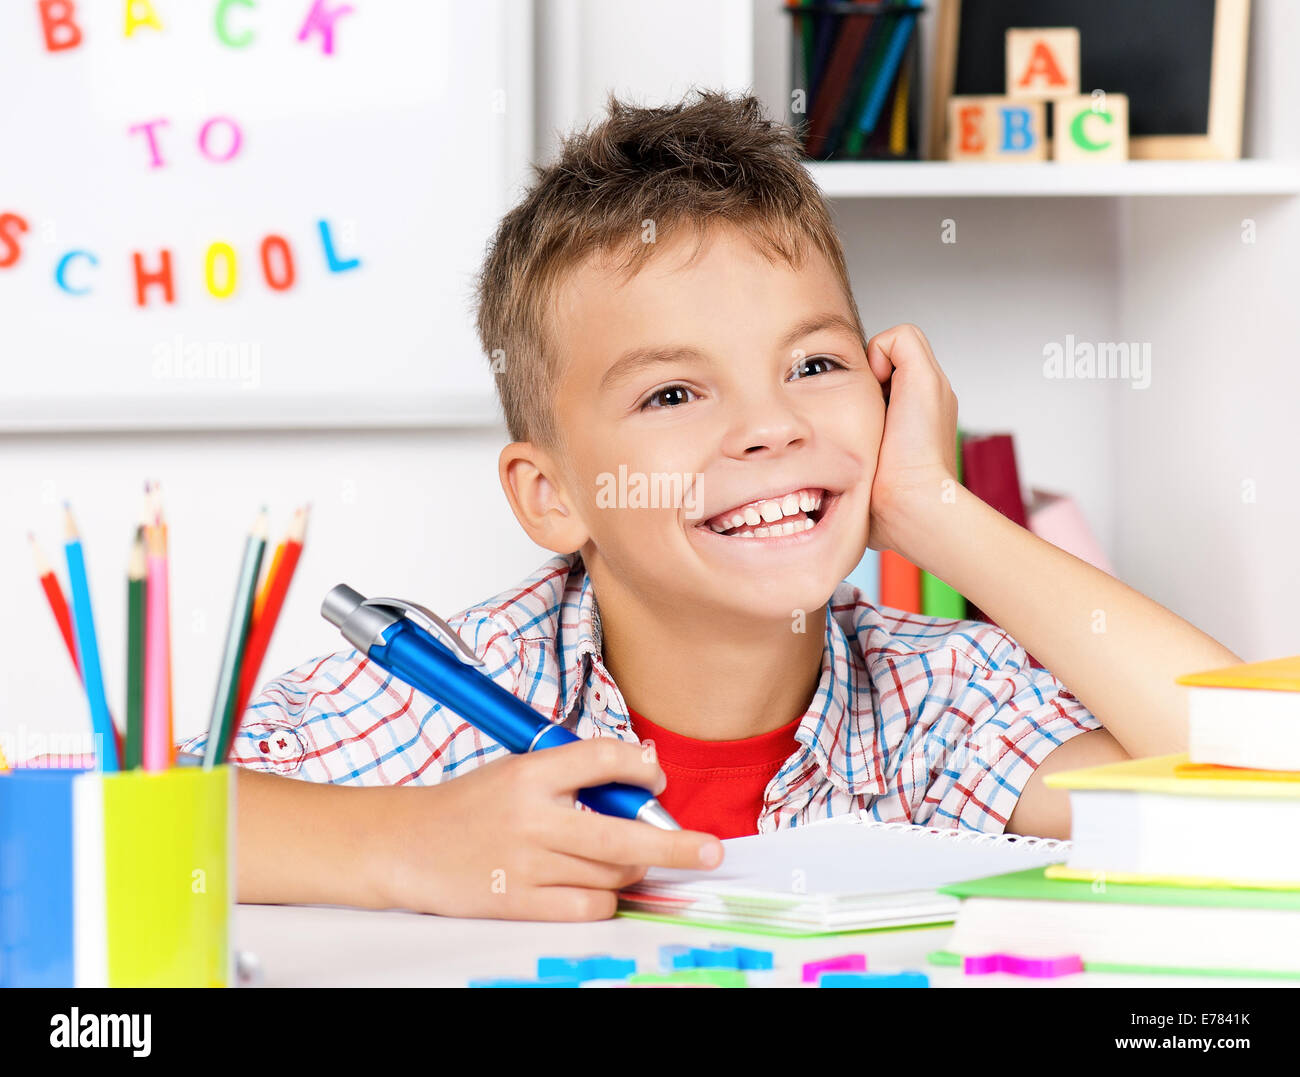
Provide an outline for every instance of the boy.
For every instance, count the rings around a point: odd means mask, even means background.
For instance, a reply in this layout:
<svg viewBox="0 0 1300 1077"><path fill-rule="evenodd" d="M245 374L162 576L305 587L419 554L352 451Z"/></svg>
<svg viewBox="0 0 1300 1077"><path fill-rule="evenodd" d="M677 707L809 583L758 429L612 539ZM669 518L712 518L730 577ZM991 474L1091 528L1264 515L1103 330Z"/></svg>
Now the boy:
<svg viewBox="0 0 1300 1077"><path fill-rule="evenodd" d="M1045 772L1183 749L1185 721L1175 675L1240 659L1154 602L1013 524L955 483L956 400L921 331L905 324L865 338L830 215L787 128L764 120L757 100L703 92L694 103L640 110L611 101L607 121L573 138L501 224L478 281L478 327L485 353L505 357L496 377L512 441L500 454L499 479L521 527L555 556L523 583L451 620L496 681L584 738L579 744L517 757L349 649L310 661L263 687L239 734L239 900L400 907L449 915L554 920L605 918L647 865L716 867L723 837L772 830L859 810L877 819L985 831L1068 837L1067 794L1043 786ZM893 549L952 584L1007 629L874 608L843 580L867 546ZM650 787L685 829L676 833L575 808L575 790L611 780Z"/></svg>

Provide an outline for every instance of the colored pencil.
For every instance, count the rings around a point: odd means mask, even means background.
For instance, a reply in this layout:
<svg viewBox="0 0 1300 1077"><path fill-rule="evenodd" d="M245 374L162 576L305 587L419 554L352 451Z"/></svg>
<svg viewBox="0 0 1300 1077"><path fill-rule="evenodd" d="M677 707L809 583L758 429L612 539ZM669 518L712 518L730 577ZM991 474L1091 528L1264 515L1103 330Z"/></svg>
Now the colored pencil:
<svg viewBox="0 0 1300 1077"><path fill-rule="evenodd" d="M203 768L211 768L226 758L233 730L233 717L241 665L248 637L249 627L262 558L265 550L267 531L267 515L264 507L259 513L247 537L228 627L210 719Z"/></svg>
<svg viewBox="0 0 1300 1077"><path fill-rule="evenodd" d="M38 577L79 679L81 674L70 613L57 577L36 541L34 534L29 531L28 536L36 566Z"/></svg>
<svg viewBox="0 0 1300 1077"><path fill-rule="evenodd" d="M272 561L262 593L266 595L260 614L255 613L240 674L239 687L233 715L233 725L227 747L229 751L257 682L257 678L302 550L309 507L296 510L285 541L280 544Z"/></svg>
<svg viewBox="0 0 1300 1077"><path fill-rule="evenodd" d="M146 529L147 553L147 601L144 668L145 680L143 731L143 766L147 771L166 770L172 763L167 707L170 693L168 600L169 586L168 564L161 527L156 523Z"/></svg>
<svg viewBox="0 0 1300 1077"><path fill-rule="evenodd" d="M144 545L144 527L137 527L131 550L128 568L128 609L126 735L124 759L124 770L139 769L143 760L145 648L146 559Z"/></svg>
<svg viewBox="0 0 1300 1077"><path fill-rule="evenodd" d="M275 549L270 566L256 596L252 613L252 621L255 626L262 614L273 582L276 576L285 551L286 542L282 541Z"/></svg>
<svg viewBox="0 0 1300 1077"><path fill-rule="evenodd" d="M166 714L165 741L167 748L167 766L174 766L176 762L176 751L174 731L174 702L170 621L170 604L169 594L164 604L164 630L166 673ZM165 569L169 565L168 530L162 509L160 483L145 483L148 496L148 518L160 529L162 555Z"/></svg>
<svg viewBox="0 0 1300 1077"><path fill-rule="evenodd" d="M100 744L96 759L102 772L118 772L119 758L115 728L108 708L103 681L83 550L70 507L65 502L65 544L79 661L90 710L93 731Z"/></svg>

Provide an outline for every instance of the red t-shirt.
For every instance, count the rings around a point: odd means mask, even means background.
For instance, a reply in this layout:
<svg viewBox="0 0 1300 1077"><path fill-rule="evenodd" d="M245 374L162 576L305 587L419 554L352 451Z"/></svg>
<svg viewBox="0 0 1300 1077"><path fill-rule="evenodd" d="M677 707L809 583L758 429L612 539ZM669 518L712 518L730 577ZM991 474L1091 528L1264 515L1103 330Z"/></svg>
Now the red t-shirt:
<svg viewBox="0 0 1300 1077"><path fill-rule="evenodd" d="M711 833L721 839L756 834L767 785L799 745L794 736L803 716L777 729L751 737L726 741L704 741L675 733L658 726L629 708L631 729L640 741L653 740L658 762L667 779L666 789L657 799L683 828Z"/></svg>

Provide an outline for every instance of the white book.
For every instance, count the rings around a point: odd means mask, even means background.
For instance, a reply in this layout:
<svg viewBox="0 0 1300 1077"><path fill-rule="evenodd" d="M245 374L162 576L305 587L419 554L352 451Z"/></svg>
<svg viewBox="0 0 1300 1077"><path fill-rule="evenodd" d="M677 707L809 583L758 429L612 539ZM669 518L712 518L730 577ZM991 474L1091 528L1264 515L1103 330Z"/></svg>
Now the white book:
<svg viewBox="0 0 1300 1077"><path fill-rule="evenodd" d="M724 840L725 862L713 871L651 868L640 882L620 892L620 910L704 924L745 926L781 934L803 935L952 922L961 904L958 898L937 893L939 886L1062 862L1069 856L1070 842L1025 836L980 834L898 823L881 823L856 814L785 829L771 833Z"/></svg>

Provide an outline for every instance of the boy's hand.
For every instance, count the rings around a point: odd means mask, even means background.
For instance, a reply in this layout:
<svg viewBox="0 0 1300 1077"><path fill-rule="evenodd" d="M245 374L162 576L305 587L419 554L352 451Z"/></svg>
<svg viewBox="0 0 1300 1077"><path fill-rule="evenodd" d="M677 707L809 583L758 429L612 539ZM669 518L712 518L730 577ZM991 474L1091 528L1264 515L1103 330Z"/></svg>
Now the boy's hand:
<svg viewBox="0 0 1300 1077"><path fill-rule="evenodd" d="M908 529L926 511L942 503L947 481L956 484L956 448L957 399L925 336L917 326L905 323L876 334L868 342L866 355L872 372L881 381L887 403L883 433L871 495L869 546L904 552L908 544Z"/></svg>
<svg viewBox="0 0 1300 1077"><path fill-rule="evenodd" d="M398 817L393 820L381 862L386 864L392 905L446 916L565 921L605 919L617 910L617 890L642 879L648 866L706 869L718 866L724 851L715 836L693 831L667 832L640 821L616 818L574 807L577 790L612 782L625 782L661 793L667 782L658 764L639 745L605 737L498 759L439 785L406 791ZM708 863L701 859L702 850L716 854Z"/></svg>

